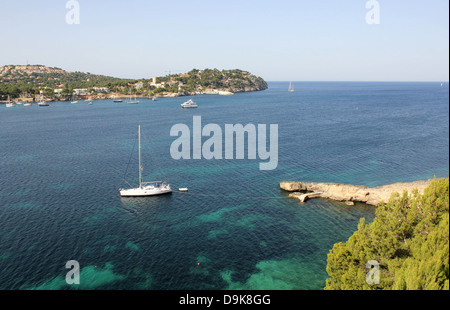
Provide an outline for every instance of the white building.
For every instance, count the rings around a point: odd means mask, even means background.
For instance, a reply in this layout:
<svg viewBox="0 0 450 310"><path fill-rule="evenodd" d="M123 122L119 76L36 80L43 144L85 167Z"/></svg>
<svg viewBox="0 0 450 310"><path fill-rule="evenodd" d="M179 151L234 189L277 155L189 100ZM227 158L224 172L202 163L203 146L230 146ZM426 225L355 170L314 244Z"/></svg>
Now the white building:
<svg viewBox="0 0 450 310"><path fill-rule="evenodd" d="M109 93L109 88L103 87L93 87L93 90L97 92L102 92Z"/></svg>
<svg viewBox="0 0 450 310"><path fill-rule="evenodd" d="M89 93L87 89L74 89L75 94L78 95L88 95Z"/></svg>

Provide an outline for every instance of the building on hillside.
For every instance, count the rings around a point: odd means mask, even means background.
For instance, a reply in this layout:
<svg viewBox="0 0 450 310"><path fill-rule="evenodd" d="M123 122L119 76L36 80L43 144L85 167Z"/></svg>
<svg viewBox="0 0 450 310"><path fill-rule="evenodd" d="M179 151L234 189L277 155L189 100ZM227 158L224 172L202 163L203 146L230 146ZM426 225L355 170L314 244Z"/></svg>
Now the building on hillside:
<svg viewBox="0 0 450 310"><path fill-rule="evenodd" d="M93 90L97 92L100 92L109 93L109 88L105 87L93 87Z"/></svg>
<svg viewBox="0 0 450 310"><path fill-rule="evenodd" d="M88 95L89 93L87 89L74 89L74 93L77 95Z"/></svg>

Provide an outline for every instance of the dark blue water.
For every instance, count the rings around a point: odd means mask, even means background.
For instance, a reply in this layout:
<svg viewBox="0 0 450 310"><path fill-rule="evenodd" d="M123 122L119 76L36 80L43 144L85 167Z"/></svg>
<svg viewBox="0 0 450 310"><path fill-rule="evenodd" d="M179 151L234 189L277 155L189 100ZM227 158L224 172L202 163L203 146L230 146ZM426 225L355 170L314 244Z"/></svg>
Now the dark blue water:
<svg viewBox="0 0 450 310"><path fill-rule="evenodd" d="M203 95L194 97L199 109L183 110L179 105L188 98L167 98L156 101L142 99L138 106L109 100L97 101L93 105L56 102L49 107L30 107L0 108L0 289L323 289L326 277L326 257L334 243L344 241L354 232L361 217L373 221L374 208L363 204L353 206L318 198L301 205L279 189L279 182L288 180L350 183L371 186L436 177L449 177L449 90L438 83L295 83L296 93L287 93L288 83L269 83L269 90L230 96ZM279 162L276 171L259 171L260 160L173 160L170 155L170 145L176 139L168 134L173 124L182 123L192 128L192 115L201 115L203 124L214 123L222 127L226 124L279 124ZM138 172L136 139L138 123L142 125L144 174L146 181L167 178L174 188L189 187L189 192L149 198L120 198L117 189L128 186L123 180L136 185ZM81 265L80 286L69 286L65 281L65 263L76 259Z"/></svg>

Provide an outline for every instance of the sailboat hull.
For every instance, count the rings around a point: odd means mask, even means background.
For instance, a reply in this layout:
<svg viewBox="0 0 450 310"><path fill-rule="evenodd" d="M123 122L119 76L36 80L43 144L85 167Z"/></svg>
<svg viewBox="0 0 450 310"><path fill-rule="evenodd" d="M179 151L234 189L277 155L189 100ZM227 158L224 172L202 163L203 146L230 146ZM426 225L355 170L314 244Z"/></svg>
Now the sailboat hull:
<svg viewBox="0 0 450 310"><path fill-rule="evenodd" d="M165 188L163 187L156 188L154 187L144 187L140 188L124 189L120 189L119 191L121 196L124 197L137 197L152 196L159 195L168 194L172 192L170 186L166 186Z"/></svg>

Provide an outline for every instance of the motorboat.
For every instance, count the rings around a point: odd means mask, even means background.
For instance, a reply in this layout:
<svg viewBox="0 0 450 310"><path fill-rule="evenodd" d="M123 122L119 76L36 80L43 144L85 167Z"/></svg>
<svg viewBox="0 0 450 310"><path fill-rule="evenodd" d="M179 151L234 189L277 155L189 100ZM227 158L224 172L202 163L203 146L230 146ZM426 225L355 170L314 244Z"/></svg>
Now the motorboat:
<svg viewBox="0 0 450 310"><path fill-rule="evenodd" d="M199 106L191 99L189 99L189 100L181 104L181 107L184 108L196 108Z"/></svg>

